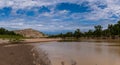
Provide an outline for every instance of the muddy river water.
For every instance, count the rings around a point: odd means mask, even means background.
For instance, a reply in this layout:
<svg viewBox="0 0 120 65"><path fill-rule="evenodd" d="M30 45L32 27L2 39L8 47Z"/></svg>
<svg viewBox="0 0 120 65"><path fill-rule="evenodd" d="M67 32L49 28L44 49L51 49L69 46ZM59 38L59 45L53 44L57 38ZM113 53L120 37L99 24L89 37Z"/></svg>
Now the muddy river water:
<svg viewBox="0 0 120 65"><path fill-rule="evenodd" d="M49 58L51 61L52 65L62 65L60 64L67 65L73 65L71 64L76 65L120 65L120 43L116 43L100 42L46 42L48 43L36 44L37 49L38 48L37 50L39 50L39 48L43 50L47 53Z"/></svg>

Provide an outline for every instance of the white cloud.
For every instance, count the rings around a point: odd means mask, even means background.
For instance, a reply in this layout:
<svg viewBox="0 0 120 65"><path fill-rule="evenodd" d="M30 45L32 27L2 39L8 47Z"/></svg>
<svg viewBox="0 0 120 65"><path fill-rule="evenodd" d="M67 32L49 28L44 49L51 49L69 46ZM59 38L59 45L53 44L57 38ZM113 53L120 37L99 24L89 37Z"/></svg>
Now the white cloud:
<svg viewBox="0 0 120 65"><path fill-rule="evenodd" d="M118 20L120 17L120 0L0 0L0 6L1 8L7 6L11 7L15 9L23 8L27 8L37 6L43 6L54 5L50 8L51 12L48 12L40 14L36 13L39 15L35 17L33 17L33 19L26 16L25 15L22 19L18 17L18 18L16 17L15 19L4 22L5 21L1 22L0 21L0 26L6 27L17 28L32 28L42 30L60 30L64 28L64 30L72 30L77 28L86 29L90 28L90 26L82 26L82 24L78 25L76 25L76 23L80 24L77 22L85 21L85 22L90 20L91 21L97 21L97 22L101 20L107 20L103 22L101 22L101 24L105 23L106 25L102 25L104 26L108 25L106 24L112 23L113 20ZM84 2L87 1L90 3L88 4L91 9L93 9L93 11L92 12L78 13L73 13L69 14L69 11L65 10L59 11L54 10L54 8L57 3L67 2L72 3L80 4ZM102 9L103 8L98 7L98 5L106 5L106 7ZM119 18L114 18L111 16L115 15L115 16ZM14 12L11 14L15 14L15 11L13 10ZM28 18L28 20L24 20L27 18Z"/></svg>
<svg viewBox="0 0 120 65"><path fill-rule="evenodd" d="M46 6L49 5L53 5L57 3L66 2L73 2L71 3L76 2L80 0L0 0L0 7L9 6L15 8L23 8L37 6L44 6L42 5Z"/></svg>
<svg viewBox="0 0 120 65"><path fill-rule="evenodd" d="M11 7L15 9L22 8L27 8L37 6L44 6L42 5L46 6L51 5L56 5L58 3L66 2L79 4L84 2L87 1L90 3L88 5L94 10L92 12L88 12L85 17L92 20L97 19L95 20L100 19L104 18L104 19L108 18L114 14L115 15L118 17L120 17L120 2L119 4L120 0L0 0L0 7L10 6ZM53 8L51 13L45 13L42 15L50 17L55 15L54 10L54 8ZM62 11L61 11L57 14L60 15L58 14L63 14L63 15L68 13L70 11L64 10ZM106 5L108 6L104 9L101 9L97 6L99 5L103 4L101 5ZM82 18L84 16L83 14Z"/></svg>
<svg viewBox="0 0 120 65"><path fill-rule="evenodd" d="M39 27L43 27L45 25L40 24L36 25Z"/></svg>

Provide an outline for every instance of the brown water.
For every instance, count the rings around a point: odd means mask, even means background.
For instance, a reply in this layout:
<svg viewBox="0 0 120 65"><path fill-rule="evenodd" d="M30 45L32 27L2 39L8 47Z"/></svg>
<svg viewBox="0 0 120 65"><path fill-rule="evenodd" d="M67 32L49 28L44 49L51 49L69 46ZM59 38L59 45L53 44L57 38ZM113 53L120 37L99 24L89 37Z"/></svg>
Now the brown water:
<svg viewBox="0 0 120 65"><path fill-rule="evenodd" d="M61 65L61 62L64 62L65 64L66 65L70 65L75 62L78 63L75 65L120 65L120 43L114 43L98 42L50 42L48 43L38 44L36 46L38 49L39 51L39 47L40 48L48 53L49 58L51 59L52 65Z"/></svg>

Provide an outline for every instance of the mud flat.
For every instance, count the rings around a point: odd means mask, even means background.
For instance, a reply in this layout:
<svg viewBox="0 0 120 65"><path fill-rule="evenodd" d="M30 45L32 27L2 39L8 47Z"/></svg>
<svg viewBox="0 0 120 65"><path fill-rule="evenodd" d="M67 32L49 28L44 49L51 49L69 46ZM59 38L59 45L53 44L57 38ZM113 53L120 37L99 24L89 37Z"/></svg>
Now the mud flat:
<svg viewBox="0 0 120 65"><path fill-rule="evenodd" d="M46 62L49 62L47 61L43 61L44 58L47 58L46 54L45 56L43 52L42 51L40 55L43 55L41 56L37 55L37 52L34 51L34 47L32 45L18 44L0 44L0 65L39 65L43 64L46 65Z"/></svg>
<svg viewBox="0 0 120 65"><path fill-rule="evenodd" d="M46 42L59 41L63 39L59 38L38 38L36 39L24 39L23 43L37 43L42 42Z"/></svg>

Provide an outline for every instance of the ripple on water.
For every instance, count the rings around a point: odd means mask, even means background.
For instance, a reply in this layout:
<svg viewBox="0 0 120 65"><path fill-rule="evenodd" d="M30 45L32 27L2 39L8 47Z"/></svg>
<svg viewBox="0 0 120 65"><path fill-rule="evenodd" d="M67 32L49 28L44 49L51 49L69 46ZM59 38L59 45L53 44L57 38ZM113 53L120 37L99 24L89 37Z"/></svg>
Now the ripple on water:
<svg viewBox="0 0 120 65"><path fill-rule="evenodd" d="M35 48L36 46L37 50L41 50L41 49L45 51L48 55L48 56L52 63L52 65L62 65L60 64L70 65L74 63L76 63L76 65L97 65L95 64L100 65L120 65L120 48L117 43L113 43L101 42L47 42L49 43L37 44L36 44ZM115 46L112 46L113 45Z"/></svg>

